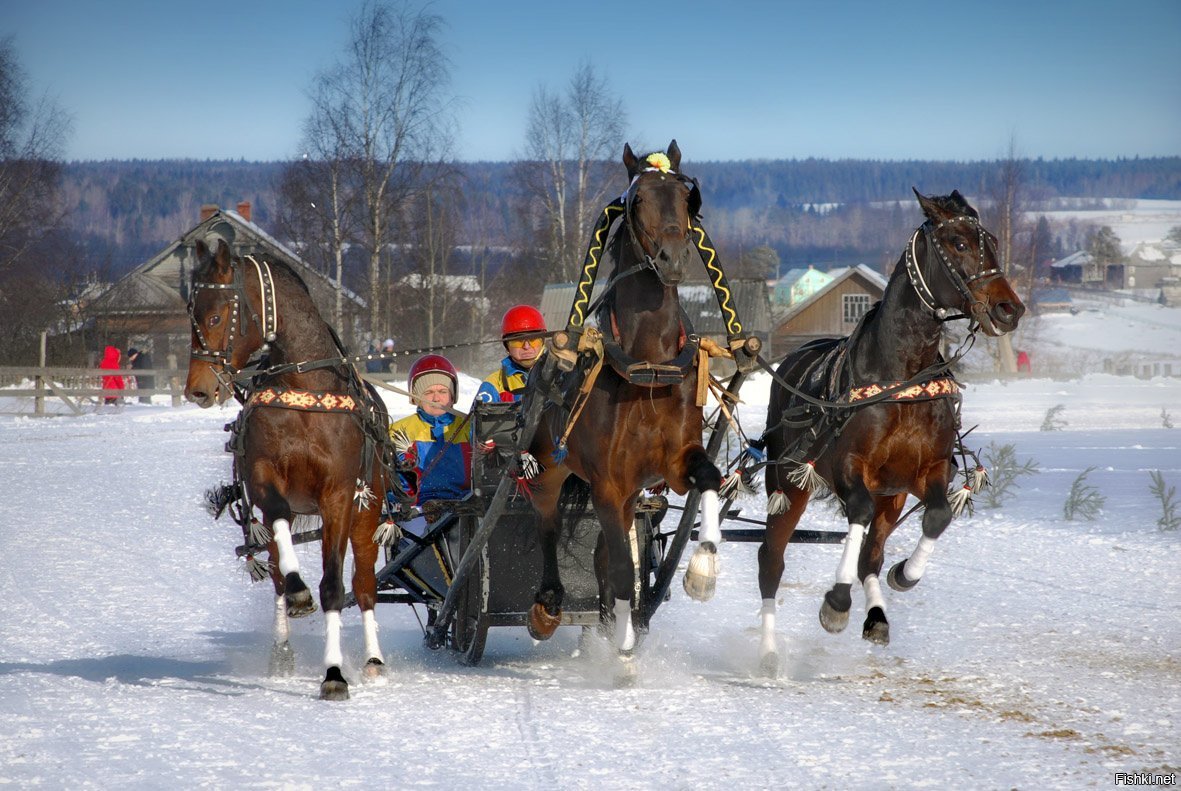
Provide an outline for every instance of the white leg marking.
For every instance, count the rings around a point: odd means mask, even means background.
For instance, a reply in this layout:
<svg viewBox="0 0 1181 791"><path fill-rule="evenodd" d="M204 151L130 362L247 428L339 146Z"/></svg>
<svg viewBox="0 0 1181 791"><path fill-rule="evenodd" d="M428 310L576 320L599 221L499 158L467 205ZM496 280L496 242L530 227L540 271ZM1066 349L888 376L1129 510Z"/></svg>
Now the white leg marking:
<svg viewBox="0 0 1181 791"><path fill-rule="evenodd" d="M383 657L378 640L378 625L376 621L374 610L366 610L362 612L362 622L364 634L364 638L366 661L373 659L383 661Z"/></svg>
<svg viewBox="0 0 1181 791"><path fill-rule="evenodd" d="M836 583L851 584L856 580L856 568L865 531L865 526L851 522L837 571Z"/></svg>
<svg viewBox="0 0 1181 791"><path fill-rule="evenodd" d="M760 657L776 652L775 633L776 607L777 607L776 598L762 599L762 606L760 612Z"/></svg>
<svg viewBox="0 0 1181 791"><path fill-rule="evenodd" d="M631 605L629 600L623 599L616 599L614 610L616 622L616 648L621 651L629 651L633 649L635 644L635 636L631 621Z"/></svg>
<svg viewBox="0 0 1181 791"><path fill-rule="evenodd" d="M299 564L292 541L289 522L284 519L276 519L272 525L272 532L279 551L278 565L280 571L284 576L292 572L300 572Z"/></svg>
<svg viewBox="0 0 1181 791"><path fill-rule="evenodd" d="M273 628L274 644L279 645L289 640L290 631L286 608L286 598L283 594L275 597L275 604Z"/></svg>
<svg viewBox="0 0 1181 791"><path fill-rule="evenodd" d="M711 542L716 546L720 543L722 538L719 523L718 493L714 490L707 490L702 493L700 506L701 516L701 525L699 531L699 543Z"/></svg>
<svg viewBox="0 0 1181 791"><path fill-rule="evenodd" d="M918 581L924 573L926 565L936 543L935 539L922 536L910 558L905 562L904 571L906 579L910 581Z"/></svg>
<svg viewBox="0 0 1181 791"><path fill-rule="evenodd" d="M325 611L325 627L326 635L325 642L324 663L326 667L341 667L343 662L340 637L341 631L341 620L339 611Z"/></svg>
<svg viewBox="0 0 1181 791"><path fill-rule="evenodd" d="M884 603L884 599L881 592L879 576L875 574L870 574L863 579L862 583L866 599L866 612L875 606L881 608L884 614L885 608Z"/></svg>

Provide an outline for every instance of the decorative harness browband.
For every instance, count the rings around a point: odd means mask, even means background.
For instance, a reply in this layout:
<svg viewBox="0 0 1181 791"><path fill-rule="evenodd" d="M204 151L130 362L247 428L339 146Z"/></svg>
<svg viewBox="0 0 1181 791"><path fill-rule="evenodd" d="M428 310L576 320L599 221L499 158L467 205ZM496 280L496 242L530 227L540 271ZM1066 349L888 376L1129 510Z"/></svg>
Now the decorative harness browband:
<svg viewBox="0 0 1181 791"><path fill-rule="evenodd" d="M921 302L942 322L964 318L971 318L979 321L977 314L979 310L986 310L986 306L975 298L969 287L971 283L983 279L990 280L1003 275L1000 268L986 268L985 259L986 245L989 241L989 236L977 218L970 215L958 215L933 226L929 219L914 231L905 249L904 260L908 278ZM965 279L953 266L934 236L935 232L952 223L961 221L974 225L978 235L979 261L979 272ZM928 248L933 248L953 286L971 307L971 316L960 311L940 306L917 261L916 244L920 231L924 234Z"/></svg>

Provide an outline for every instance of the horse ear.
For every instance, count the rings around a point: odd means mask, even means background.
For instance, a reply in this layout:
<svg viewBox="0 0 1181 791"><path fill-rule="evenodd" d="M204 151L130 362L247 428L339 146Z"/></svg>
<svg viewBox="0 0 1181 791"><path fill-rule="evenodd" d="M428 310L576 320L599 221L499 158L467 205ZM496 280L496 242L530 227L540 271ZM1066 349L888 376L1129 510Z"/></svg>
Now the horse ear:
<svg viewBox="0 0 1181 791"><path fill-rule="evenodd" d="M977 219L980 219L978 213L966 200L958 190L953 190L953 191L950 197L955 203L962 207L962 213L966 214Z"/></svg>
<svg viewBox="0 0 1181 791"><path fill-rule="evenodd" d="M934 222L938 222L951 216L950 214L942 210L936 202L920 193L916 188L912 186L912 190L916 196L925 216Z"/></svg>
<svg viewBox="0 0 1181 791"><path fill-rule="evenodd" d="M231 259L229 246L224 239L219 238L214 256L215 271L222 273L228 273L231 269Z"/></svg>
<svg viewBox="0 0 1181 791"><path fill-rule="evenodd" d="M638 159L630 147L630 144L625 142L622 161L627 170L629 177L633 177L638 169L639 162Z"/></svg>
<svg viewBox="0 0 1181 791"><path fill-rule="evenodd" d="M670 164L671 170L678 173L680 169L681 152L675 138L670 143L666 151Z"/></svg>

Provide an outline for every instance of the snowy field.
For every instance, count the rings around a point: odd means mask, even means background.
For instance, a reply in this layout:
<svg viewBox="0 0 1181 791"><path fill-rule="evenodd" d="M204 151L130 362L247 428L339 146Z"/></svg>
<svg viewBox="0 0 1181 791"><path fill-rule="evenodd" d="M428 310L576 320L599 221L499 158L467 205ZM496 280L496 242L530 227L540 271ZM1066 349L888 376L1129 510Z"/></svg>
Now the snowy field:
<svg viewBox="0 0 1181 791"><path fill-rule="evenodd" d="M973 447L1009 443L1040 467L1000 509L981 508L953 523L940 542L921 585L904 595L884 590L893 629L889 647L872 646L860 639L863 598L857 593L850 628L836 637L821 630L816 611L835 574L839 545L791 545L780 599L781 676L773 681L757 677L756 545L724 543L718 595L706 605L690 602L677 583L641 648L638 685L617 690L602 646L574 658L578 631L566 626L548 643L534 645L522 628L492 629L483 665L464 669L446 652L429 652L410 608L381 604L377 615L390 674L376 683L360 683L361 635L357 611L345 612L346 676L353 682L350 702L319 702L323 614L293 623L297 675L281 680L267 677L272 595L269 584L252 584L232 552L240 537L234 523L211 521L201 506L203 489L229 476L222 428L234 412L135 404L72 418L0 417L0 460L8 495L2 502L0 587L7 607L0 625L0 785L55 788L272 787L601 788L1108 788L1120 772L1181 773L1180 531L1159 530L1160 507L1149 492L1150 470L1181 488L1181 430L1162 426L1162 408L1181 423L1181 379L1141 380L1095 375L1072 381L1037 379L972 385L964 409ZM1088 466L1107 504L1094 522L1066 522L1061 511L1072 480ZM761 432L769 382L759 376L743 389L746 430ZM918 538L918 521L902 525L887 549L887 565L905 557ZM819 504L805 515L801 527L838 530L841 521ZM300 559L315 590L319 549L303 545ZM1038 431L1047 409L1060 404L1064 430ZM741 501L747 517L764 513L761 495Z"/></svg>

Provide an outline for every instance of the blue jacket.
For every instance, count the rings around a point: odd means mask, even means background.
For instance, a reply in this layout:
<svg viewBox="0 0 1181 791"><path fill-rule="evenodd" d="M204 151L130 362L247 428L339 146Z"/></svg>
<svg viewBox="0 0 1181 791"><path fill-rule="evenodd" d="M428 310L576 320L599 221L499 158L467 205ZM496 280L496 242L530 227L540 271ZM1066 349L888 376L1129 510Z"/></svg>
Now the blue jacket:
<svg viewBox="0 0 1181 791"><path fill-rule="evenodd" d="M395 443L409 441L409 446L398 454L405 467L401 474L403 484L409 494L416 497L416 505L434 499L459 499L467 495L470 489L471 451L469 428L460 436L462 421L457 421L455 415L448 413L435 417L427 415L420 407L416 413L390 424L389 433Z"/></svg>

